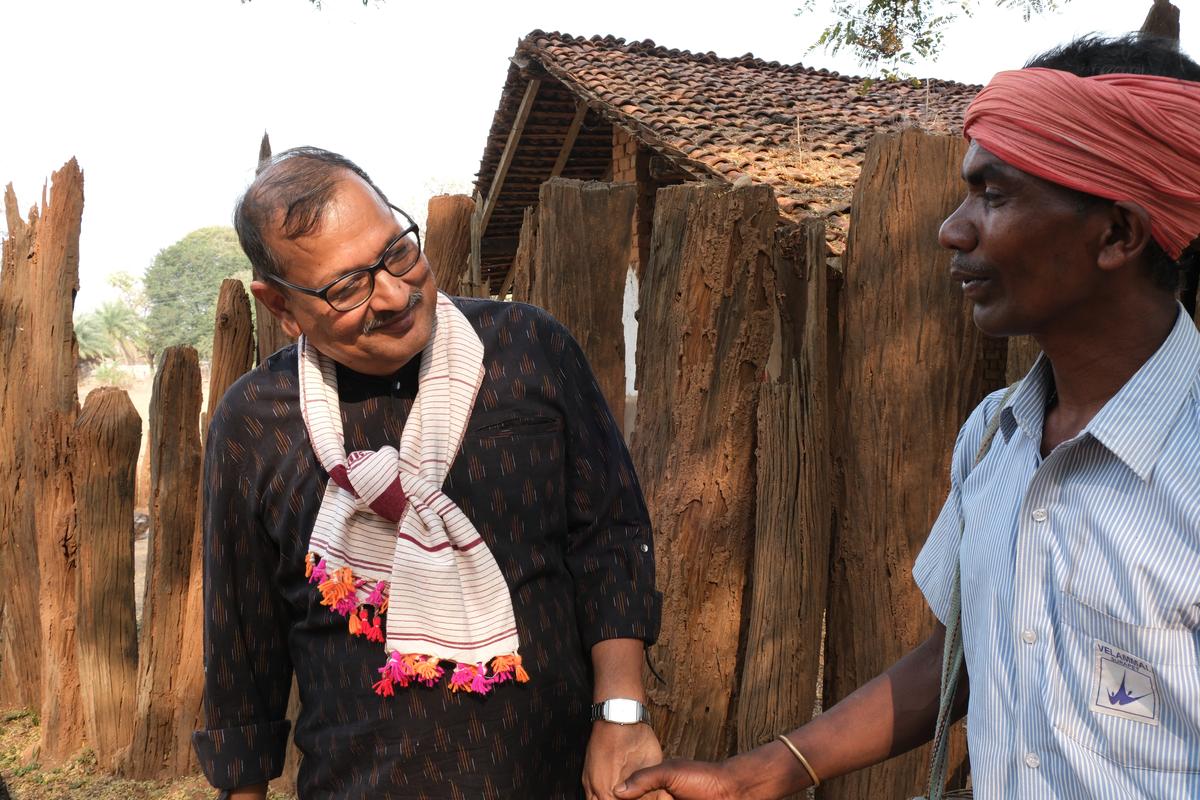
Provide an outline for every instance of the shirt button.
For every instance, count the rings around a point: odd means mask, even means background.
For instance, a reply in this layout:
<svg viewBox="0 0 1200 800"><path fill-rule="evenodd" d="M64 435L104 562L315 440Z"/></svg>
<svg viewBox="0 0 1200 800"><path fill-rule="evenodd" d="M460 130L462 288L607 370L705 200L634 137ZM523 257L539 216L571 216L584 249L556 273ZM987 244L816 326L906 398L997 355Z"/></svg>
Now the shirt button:
<svg viewBox="0 0 1200 800"><path fill-rule="evenodd" d="M1037 508L1032 513L1033 520L1039 523L1045 522L1048 517L1047 511L1043 508Z"/></svg>
<svg viewBox="0 0 1200 800"><path fill-rule="evenodd" d="M1034 769L1038 768L1040 765L1040 759L1035 753L1027 753L1024 758L1025 763L1029 768Z"/></svg>
<svg viewBox="0 0 1200 800"><path fill-rule="evenodd" d="M649 545L644 543L640 545L640 549L642 553L648 553L649 549Z"/></svg>
<svg viewBox="0 0 1200 800"><path fill-rule="evenodd" d="M1030 629L1025 629L1021 634L1021 639L1027 644L1033 644L1036 642L1037 638L1036 632Z"/></svg>

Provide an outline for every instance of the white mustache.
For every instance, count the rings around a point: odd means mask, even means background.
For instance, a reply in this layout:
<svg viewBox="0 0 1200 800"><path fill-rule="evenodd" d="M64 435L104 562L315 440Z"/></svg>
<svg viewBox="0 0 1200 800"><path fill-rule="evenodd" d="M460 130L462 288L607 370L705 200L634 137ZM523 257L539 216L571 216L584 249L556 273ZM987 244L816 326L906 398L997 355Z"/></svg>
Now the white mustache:
<svg viewBox="0 0 1200 800"><path fill-rule="evenodd" d="M376 329L393 322L396 318L401 317L409 313L418 305L423 301L423 293L419 291L413 291L410 295L409 300L405 308L397 312L387 312L383 314L374 316L364 321L362 328L362 335L368 335Z"/></svg>

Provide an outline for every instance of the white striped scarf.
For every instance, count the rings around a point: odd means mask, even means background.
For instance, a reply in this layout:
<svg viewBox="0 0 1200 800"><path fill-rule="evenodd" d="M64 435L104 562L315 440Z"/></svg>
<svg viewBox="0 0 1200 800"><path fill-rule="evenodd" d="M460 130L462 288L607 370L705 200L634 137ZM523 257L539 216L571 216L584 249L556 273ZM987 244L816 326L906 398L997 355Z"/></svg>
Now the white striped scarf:
<svg viewBox="0 0 1200 800"><path fill-rule="evenodd" d="M433 687L453 661L450 689L485 694L496 682L528 680L517 653L519 644L509 588L490 550L470 520L440 489L457 453L484 374L482 342L464 316L445 294L438 293L432 334L420 363L418 391L403 431L399 450L391 446L346 454L335 364L302 336L299 342L300 403L307 431L317 459L330 476L312 532L307 561L309 582L317 584L324 604L348 618L349 632L384 644L387 656L374 691L386 697L415 681ZM386 613L386 627L381 631L380 618Z"/></svg>

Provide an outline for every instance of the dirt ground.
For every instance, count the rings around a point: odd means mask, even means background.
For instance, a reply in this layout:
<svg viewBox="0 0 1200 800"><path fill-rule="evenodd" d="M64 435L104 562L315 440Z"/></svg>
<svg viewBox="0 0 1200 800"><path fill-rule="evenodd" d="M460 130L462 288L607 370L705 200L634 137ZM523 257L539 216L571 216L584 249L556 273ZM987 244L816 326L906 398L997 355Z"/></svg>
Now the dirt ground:
<svg viewBox="0 0 1200 800"><path fill-rule="evenodd" d="M31 800L208 800L217 794L201 777L195 777L169 782L135 781L116 778L101 774L90 751L86 751L72 761L58 768L46 769L36 762L26 763L24 755L33 749L38 739L37 716L27 712L16 712L0 716L0 799Z"/></svg>

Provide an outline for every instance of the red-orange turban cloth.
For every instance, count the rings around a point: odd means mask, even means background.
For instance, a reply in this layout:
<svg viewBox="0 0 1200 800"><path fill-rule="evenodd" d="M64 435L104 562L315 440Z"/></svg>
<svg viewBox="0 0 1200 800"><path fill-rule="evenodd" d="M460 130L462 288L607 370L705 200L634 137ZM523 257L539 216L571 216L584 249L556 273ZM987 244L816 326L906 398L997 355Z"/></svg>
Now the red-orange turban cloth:
<svg viewBox="0 0 1200 800"><path fill-rule="evenodd" d="M1040 68L999 72L976 97L966 112L963 135L1014 167L1054 183L1111 200L1135 202L1150 213L1152 238L1175 260L1200 232L1200 83L1165 77L1125 74L1110 74L1084 78L1062 71Z"/></svg>

